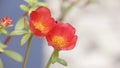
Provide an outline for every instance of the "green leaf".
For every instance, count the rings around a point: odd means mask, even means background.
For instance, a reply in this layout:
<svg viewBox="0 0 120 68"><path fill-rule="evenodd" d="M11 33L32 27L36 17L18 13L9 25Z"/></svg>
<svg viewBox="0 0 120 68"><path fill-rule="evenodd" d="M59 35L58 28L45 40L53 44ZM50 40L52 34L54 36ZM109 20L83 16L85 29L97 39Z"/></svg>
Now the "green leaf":
<svg viewBox="0 0 120 68"><path fill-rule="evenodd" d="M15 30L20 30L24 28L24 17L21 17L18 21L15 26Z"/></svg>
<svg viewBox="0 0 120 68"><path fill-rule="evenodd" d="M22 62L23 60L22 56L18 53L14 51L10 50L5 50L4 53L6 55L12 59L18 62Z"/></svg>
<svg viewBox="0 0 120 68"><path fill-rule="evenodd" d="M0 58L0 68L4 68L4 66L2 60Z"/></svg>
<svg viewBox="0 0 120 68"><path fill-rule="evenodd" d="M48 7L48 5L46 3L42 2L38 2L37 5L39 6L43 6Z"/></svg>
<svg viewBox="0 0 120 68"><path fill-rule="evenodd" d="M13 27L15 25L11 24L7 27Z"/></svg>
<svg viewBox="0 0 120 68"><path fill-rule="evenodd" d="M67 62L64 60L59 58L58 57L57 62L65 66L67 66Z"/></svg>
<svg viewBox="0 0 120 68"><path fill-rule="evenodd" d="M52 61L51 61L53 65L57 60L59 58L54 55L52 58Z"/></svg>
<svg viewBox="0 0 120 68"><path fill-rule="evenodd" d="M22 35L28 32L24 30L15 30L11 32L10 35L11 36Z"/></svg>
<svg viewBox="0 0 120 68"><path fill-rule="evenodd" d="M29 10L29 8L25 5L21 4L20 7L23 11L28 12Z"/></svg>
<svg viewBox="0 0 120 68"><path fill-rule="evenodd" d="M25 21L24 26L26 30L29 30L29 22L26 18Z"/></svg>
<svg viewBox="0 0 120 68"><path fill-rule="evenodd" d="M55 62L56 62L59 56L59 51L58 50L54 50L52 57L52 61L51 61L53 65Z"/></svg>
<svg viewBox="0 0 120 68"><path fill-rule="evenodd" d="M0 52L4 52L4 48L8 47L7 46L1 43L0 44Z"/></svg>
<svg viewBox="0 0 120 68"><path fill-rule="evenodd" d="M36 7L32 7L31 9L30 7L29 14L30 16L30 13L36 9Z"/></svg>
<svg viewBox="0 0 120 68"><path fill-rule="evenodd" d="M2 29L0 29L0 34L4 34L7 35L8 33L4 28Z"/></svg>
<svg viewBox="0 0 120 68"><path fill-rule="evenodd" d="M36 4L38 1L39 0L25 0L25 2L27 2L30 6L31 4L31 6Z"/></svg>
<svg viewBox="0 0 120 68"><path fill-rule="evenodd" d="M31 34L29 33L27 34L26 34L22 37L21 41L20 45L21 44L22 47L28 40L31 36Z"/></svg>
<svg viewBox="0 0 120 68"><path fill-rule="evenodd" d="M6 48L7 46L1 43L0 44L0 48Z"/></svg>
<svg viewBox="0 0 120 68"><path fill-rule="evenodd" d="M4 52L4 49L2 48L0 48L0 52Z"/></svg>

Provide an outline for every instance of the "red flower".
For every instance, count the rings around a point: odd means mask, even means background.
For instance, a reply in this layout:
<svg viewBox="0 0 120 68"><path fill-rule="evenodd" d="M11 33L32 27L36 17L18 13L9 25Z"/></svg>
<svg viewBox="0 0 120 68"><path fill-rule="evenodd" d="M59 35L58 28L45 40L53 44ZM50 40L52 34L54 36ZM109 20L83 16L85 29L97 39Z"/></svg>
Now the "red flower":
<svg viewBox="0 0 120 68"><path fill-rule="evenodd" d="M74 48L77 40L77 36L75 34L75 30L76 32L75 28L70 25L71 24L66 23L58 22L56 26L47 34L46 38L47 40L49 45L54 47L55 49L60 50L70 50Z"/></svg>
<svg viewBox="0 0 120 68"><path fill-rule="evenodd" d="M46 7L40 6L40 7L36 9L36 10L31 12L30 17L30 28L32 33L37 36L42 37L40 36L45 36L55 25L56 24L54 19L51 17L50 10Z"/></svg>
<svg viewBox="0 0 120 68"><path fill-rule="evenodd" d="M7 17L2 18L1 20L0 27L7 27L11 24L12 20L11 21L10 17L7 16Z"/></svg>

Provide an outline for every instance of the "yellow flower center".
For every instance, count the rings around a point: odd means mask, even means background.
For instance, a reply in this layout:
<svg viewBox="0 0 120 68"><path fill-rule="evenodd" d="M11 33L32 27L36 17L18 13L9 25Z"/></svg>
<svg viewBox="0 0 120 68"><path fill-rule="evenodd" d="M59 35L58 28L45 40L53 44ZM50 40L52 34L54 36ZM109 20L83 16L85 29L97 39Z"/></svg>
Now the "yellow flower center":
<svg viewBox="0 0 120 68"><path fill-rule="evenodd" d="M34 23L35 29L37 29L41 31L44 31L45 28L42 24L38 23Z"/></svg>
<svg viewBox="0 0 120 68"><path fill-rule="evenodd" d="M60 46L64 46L66 43L64 39L62 38L64 37L59 36L55 36L54 38L53 36L52 43L55 45Z"/></svg>

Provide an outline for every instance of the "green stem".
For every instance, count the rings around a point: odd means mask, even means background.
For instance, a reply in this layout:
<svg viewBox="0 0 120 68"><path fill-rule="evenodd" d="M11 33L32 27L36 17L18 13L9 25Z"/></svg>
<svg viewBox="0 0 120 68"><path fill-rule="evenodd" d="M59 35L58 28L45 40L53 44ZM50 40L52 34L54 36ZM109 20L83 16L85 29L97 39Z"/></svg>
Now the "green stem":
<svg viewBox="0 0 120 68"><path fill-rule="evenodd" d="M46 66L46 68L49 68L51 64L55 63L56 62L58 58L58 54L59 50L54 49L54 50Z"/></svg>
<svg viewBox="0 0 120 68"><path fill-rule="evenodd" d="M28 41L28 43L25 54L22 66L22 68L26 68L26 65L29 53L30 49L31 39L32 41L32 35L31 35Z"/></svg>

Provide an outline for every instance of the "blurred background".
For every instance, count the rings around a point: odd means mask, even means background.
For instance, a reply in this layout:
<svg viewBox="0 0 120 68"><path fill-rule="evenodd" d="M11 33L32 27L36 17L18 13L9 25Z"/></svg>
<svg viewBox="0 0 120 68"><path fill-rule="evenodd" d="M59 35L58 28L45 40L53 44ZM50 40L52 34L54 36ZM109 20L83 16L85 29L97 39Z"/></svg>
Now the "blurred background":
<svg viewBox="0 0 120 68"><path fill-rule="evenodd" d="M71 23L76 29L76 33L78 36L78 40L76 46L73 50L67 51L61 51L60 53L60 57L64 59L68 62L68 67L66 67L57 63L56 63L50 67L53 68L120 68L120 0L44 0L48 5L48 6L51 10L53 16L56 20L65 22L66 23ZM52 51L53 51L52 47L48 47L46 41L44 41L44 38L39 39L35 37L34 37L31 45L31 49L28 60L27 67L28 68L45 68L45 64L46 64L50 56ZM13 21L12 23L15 24L19 18L23 15L24 12L20 10L19 5L21 4L25 4L24 0L0 0L0 18L7 16L10 16ZM17 51L18 52L23 55L24 55L25 50L26 46L22 47L19 45L21 37L13 37L11 41L8 46L8 49ZM5 68L21 68L21 63L17 63L9 58L2 54L1 56L5 65ZM69 11L65 14L63 14L63 8L67 8L68 6L70 7ZM5 37L2 35L0 35L0 41L4 41L6 37ZM14 28L10 28L8 30L10 31Z"/></svg>
<svg viewBox="0 0 120 68"><path fill-rule="evenodd" d="M78 35L78 39L76 47L73 50L69 51L61 51L60 53L60 57L64 58L68 63L68 67L65 67L61 65L56 63L57 64L50 66L53 68L120 68L120 0L49 0L51 1L46 0L46 1L49 5L49 7L50 7L54 17L56 18L56 20L62 20L60 19L60 18L62 14L62 10L61 6L66 7L71 5L72 6L65 16L64 14L64 19L61 19L66 23L71 23L76 29L76 34ZM44 50L46 56L50 55L49 53ZM51 50L50 48L48 49L46 47L43 49ZM51 52L50 50L49 52Z"/></svg>

